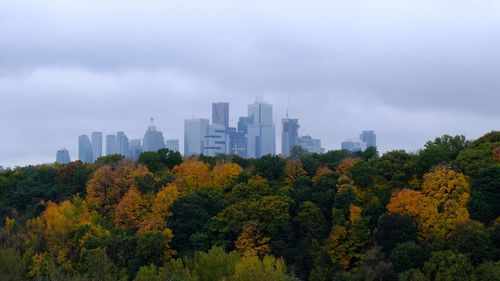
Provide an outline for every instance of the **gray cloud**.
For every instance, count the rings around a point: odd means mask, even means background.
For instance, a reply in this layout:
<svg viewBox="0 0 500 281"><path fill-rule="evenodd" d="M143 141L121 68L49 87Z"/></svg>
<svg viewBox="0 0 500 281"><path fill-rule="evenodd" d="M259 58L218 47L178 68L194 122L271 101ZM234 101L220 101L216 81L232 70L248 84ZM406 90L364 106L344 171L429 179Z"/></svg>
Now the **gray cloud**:
<svg viewBox="0 0 500 281"><path fill-rule="evenodd" d="M323 139L326 148L335 149L343 139L355 136L361 129L372 128L377 131L382 150L401 148L416 150L427 140L443 134L464 134L472 139L490 130L498 129L500 98L500 4L496 1L427 1L272 1L238 1L129 1L81 1L0 1L0 133L0 165L15 165L53 161L55 150L67 146L73 158L77 157L77 135L99 129L109 134L124 129L132 138L141 137L151 115L169 138L182 138L183 119L195 116L210 117L210 102L222 100L231 102L232 122L245 113L247 104L261 96L275 105L275 121L278 129L290 98L290 113L300 119L301 131Z"/></svg>

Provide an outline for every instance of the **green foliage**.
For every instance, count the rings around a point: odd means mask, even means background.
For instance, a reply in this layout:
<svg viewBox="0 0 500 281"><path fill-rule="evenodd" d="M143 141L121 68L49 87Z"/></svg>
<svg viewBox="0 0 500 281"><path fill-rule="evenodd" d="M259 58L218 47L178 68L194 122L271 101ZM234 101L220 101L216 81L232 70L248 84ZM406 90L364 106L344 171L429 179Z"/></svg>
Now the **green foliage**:
<svg viewBox="0 0 500 281"><path fill-rule="evenodd" d="M396 272L403 272L408 270L412 268L421 268L427 259L427 254L422 246L419 245L412 241L408 242L397 244L395 248L391 252L389 260L390 260Z"/></svg>
<svg viewBox="0 0 500 281"><path fill-rule="evenodd" d="M376 244L380 245L385 253L390 253L395 246L399 243L410 241L415 241L417 233L417 228L415 223L412 217L407 216L396 213L390 213L388 214L383 214L380 218L376 230L374 234L374 240Z"/></svg>
<svg viewBox="0 0 500 281"><path fill-rule="evenodd" d="M169 149L164 148L154 152L142 152L138 159L138 163L144 164L151 171L156 173L161 171L164 169L171 169L175 166L181 164L183 160L182 156L179 152L173 151Z"/></svg>
<svg viewBox="0 0 500 281"><path fill-rule="evenodd" d="M430 260L426 261L423 268L425 272L429 274L433 277L432 280L439 281L475 281L474 269L467 258L464 254L457 253L450 251L440 251L431 253Z"/></svg>
<svg viewBox="0 0 500 281"><path fill-rule="evenodd" d="M24 263L19 253L15 249L11 248L5 249L0 249L0 280L5 281L24 281L26 276Z"/></svg>
<svg viewBox="0 0 500 281"><path fill-rule="evenodd" d="M262 176L271 181L277 181L281 179L284 175L284 169L286 162L285 160L278 156L267 155L255 160L255 169L258 174Z"/></svg>

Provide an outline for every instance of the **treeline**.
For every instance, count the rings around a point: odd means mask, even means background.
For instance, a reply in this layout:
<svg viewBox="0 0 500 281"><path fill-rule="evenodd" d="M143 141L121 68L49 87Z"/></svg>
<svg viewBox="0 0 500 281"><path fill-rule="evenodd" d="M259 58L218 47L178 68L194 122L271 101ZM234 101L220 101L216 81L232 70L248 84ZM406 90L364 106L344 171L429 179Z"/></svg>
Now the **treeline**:
<svg viewBox="0 0 500 281"><path fill-rule="evenodd" d="M136 280L230 281L287 280L398 280L402 281L447 280L500 280L500 132L492 132L472 142L461 136L444 136L429 142L417 154L396 149L380 156L374 148L354 154L343 151L331 151L325 154L310 154L296 147L288 160L273 155L255 159L244 159L232 156L184 158L178 153L166 149L142 153L136 164L117 155L100 158L93 164L84 164L78 161L63 165L58 164L21 167L0 172L0 281L27 280Z"/></svg>

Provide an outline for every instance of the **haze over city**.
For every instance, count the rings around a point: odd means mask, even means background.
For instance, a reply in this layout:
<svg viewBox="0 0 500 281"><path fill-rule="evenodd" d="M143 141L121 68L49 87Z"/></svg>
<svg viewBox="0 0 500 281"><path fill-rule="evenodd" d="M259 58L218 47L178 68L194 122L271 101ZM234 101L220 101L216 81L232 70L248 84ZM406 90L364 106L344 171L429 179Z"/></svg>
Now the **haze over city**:
<svg viewBox="0 0 500 281"><path fill-rule="evenodd" d="M92 6L86 1L0 1L0 165L9 166L54 162L56 150L66 147L74 160L78 155L78 136L97 130L109 135L124 130L130 138L142 138L152 116L166 139L179 139L182 152L184 120L192 117L211 118L211 102L223 101L231 103L230 125L235 127L238 116L246 116L247 106L258 98L273 104L276 139L280 140L280 122L288 109L290 117L300 119L301 134L309 134L320 139L327 150L340 149L340 143L366 129L376 130L379 151L398 149L414 151L422 147L426 141L445 134L462 134L471 140L499 127L500 119L500 38L499 1L348 1L321 1L310 3L297 1L249 2L213 1L209 2L185 1L180 3L157 1L138 1L125 4L121 1L96 2ZM280 152L280 142L276 141L276 150Z"/></svg>

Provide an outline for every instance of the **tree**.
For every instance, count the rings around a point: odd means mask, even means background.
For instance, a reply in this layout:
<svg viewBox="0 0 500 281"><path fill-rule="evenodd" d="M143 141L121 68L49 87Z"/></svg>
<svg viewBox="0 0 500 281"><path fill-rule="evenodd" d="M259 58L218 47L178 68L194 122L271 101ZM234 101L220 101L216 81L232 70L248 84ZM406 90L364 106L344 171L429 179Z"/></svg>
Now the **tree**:
<svg viewBox="0 0 500 281"><path fill-rule="evenodd" d="M217 164L212 170L212 175L215 187L219 189L224 190L228 188L233 186L236 182L243 170L239 165L232 163L223 163L221 164Z"/></svg>
<svg viewBox="0 0 500 281"><path fill-rule="evenodd" d="M428 173L424 175L424 180L422 186L422 191L429 197L434 199L440 204L444 204L450 200L458 201L460 205L465 206L469 197L470 185L466 177L462 173L458 173L445 166L439 166Z"/></svg>
<svg viewBox="0 0 500 281"><path fill-rule="evenodd" d="M283 177L284 173L284 169L286 161L278 156L266 155L262 157L255 160L255 168L257 173L270 181L278 181Z"/></svg>
<svg viewBox="0 0 500 281"><path fill-rule="evenodd" d="M270 253L270 248L268 244L270 240L269 236L265 238L262 232L262 228L258 220L254 220L248 222L243 228L241 233L238 237L235 243L235 250L241 254L250 253L255 255L262 256L266 254Z"/></svg>
<svg viewBox="0 0 500 281"><path fill-rule="evenodd" d="M25 267L22 259L19 253L15 249L11 248L5 249L0 249L0 280L5 281L21 281L25 280L26 276Z"/></svg>
<svg viewBox="0 0 500 281"><path fill-rule="evenodd" d="M301 161L296 159L290 159L286 161L285 170L285 177L284 182L285 186L289 186L290 187L294 185L296 181L300 178L306 177L307 175L306 171L303 169L303 165Z"/></svg>
<svg viewBox="0 0 500 281"><path fill-rule="evenodd" d="M235 266L235 271L234 275L229 280L236 281L253 281L257 280L274 281L283 281L292 280L292 278L286 274L286 266L284 260L275 258L269 255L264 256L262 260L257 256L251 255L245 255Z"/></svg>
<svg viewBox="0 0 500 281"><path fill-rule="evenodd" d="M415 241L417 234L417 229L414 221L412 217L406 215L402 215L397 213L391 213L387 214L383 214L379 219L378 224L373 236L375 243L381 246L384 253L390 253L395 246L399 243L410 241Z"/></svg>
<svg viewBox="0 0 500 281"><path fill-rule="evenodd" d="M427 142L424 149L419 153L416 159L416 168L420 176L427 172L432 168L436 166L450 163L455 160L460 151L466 147L469 143L464 136L454 136L444 135L444 136L437 138L433 141Z"/></svg>
<svg viewBox="0 0 500 281"><path fill-rule="evenodd" d="M172 171L177 178L176 182L181 192L187 194L195 192L198 190L209 187L213 184L212 177L210 173L209 168L206 164L194 158L186 160L179 165L174 167Z"/></svg>
<svg viewBox="0 0 500 281"><path fill-rule="evenodd" d="M493 246L491 243L489 233L482 223L475 221L469 221L460 225L452 231L449 237L449 242L451 249L467 255L470 259L473 265L476 265L484 261L492 259L494 254L492 251Z"/></svg>
<svg viewBox="0 0 500 281"><path fill-rule="evenodd" d="M425 262L424 267L424 271L432 276L432 280L439 281L475 281L474 270L472 266L466 256L462 254L449 251L439 251L431 253L431 256L429 260Z"/></svg>
<svg viewBox="0 0 500 281"><path fill-rule="evenodd" d="M116 204L114 222L117 227L124 229L133 231L137 231L140 227L143 220L144 220L149 208L147 200L141 196L140 192L135 187L131 187L128 191L123 197L117 206Z"/></svg>
<svg viewBox="0 0 500 281"><path fill-rule="evenodd" d="M171 207L174 203L180 196L180 192L175 184L170 184L170 185L163 187L154 197L151 208L151 211L145 215L145 218L141 221L140 226L139 232L144 233L148 231L161 231L166 230L166 224L167 219L173 215L171 211Z"/></svg>
<svg viewBox="0 0 500 281"><path fill-rule="evenodd" d="M325 230L325 226L326 222L322 212L320 208L315 204L309 201L301 203L297 216L293 220L298 224L301 236L309 238L321 238Z"/></svg>
<svg viewBox="0 0 500 281"><path fill-rule="evenodd" d="M424 249L419 245L412 241L401 243L396 245L390 254L389 259L393 265L395 272L404 272L413 268L421 268L428 257Z"/></svg>

